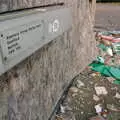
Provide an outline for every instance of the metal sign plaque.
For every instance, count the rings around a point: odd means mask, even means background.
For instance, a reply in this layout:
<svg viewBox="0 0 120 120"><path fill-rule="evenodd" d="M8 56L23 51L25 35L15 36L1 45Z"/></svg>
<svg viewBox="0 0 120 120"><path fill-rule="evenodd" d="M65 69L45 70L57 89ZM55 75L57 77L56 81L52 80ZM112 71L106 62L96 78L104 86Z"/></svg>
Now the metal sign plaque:
<svg viewBox="0 0 120 120"><path fill-rule="evenodd" d="M5 16L6 19L4 21L4 16L0 17L0 74L6 71L23 60L27 57L29 56L37 50L52 40L53 40L64 32L71 28L72 23L71 18L71 13L69 8L62 8L60 9L48 10L40 12L39 9L38 9L30 14L30 11L28 15L26 11L24 15L22 12L22 15L12 15L15 17L11 17L10 15L10 18Z"/></svg>
<svg viewBox="0 0 120 120"><path fill-rule="evenodd" d="M3 57L5 63L10 61L16 57L18 55L23 53L21 52L25 52L27 49L31 49L33 45L34 47L35 45L40 43L40 40L42 40L44 28L44 22L43 24L42 20L37 20L39 21L34 21L27 24L20 25L3 31L1 34L1 45Z"/></svg>

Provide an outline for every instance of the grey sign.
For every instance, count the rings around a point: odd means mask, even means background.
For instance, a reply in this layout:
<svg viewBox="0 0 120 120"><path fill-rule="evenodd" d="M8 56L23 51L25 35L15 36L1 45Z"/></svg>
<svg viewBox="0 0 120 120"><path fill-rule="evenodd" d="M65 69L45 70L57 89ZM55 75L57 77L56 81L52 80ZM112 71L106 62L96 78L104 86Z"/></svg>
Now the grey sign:
<svg viewBox="0 0 120 120"><path fill-rule="evenodd" d="M6 71L23 60L30 55L40 48L66 31L70 28L72 23L71 18L70 8L60 8L58 9L50 10L44 9L46 10L42 11L39 9L34 10L36 11L22 13L18 15L17 13L12 14L14 15L3 16L0 19L1 20L0 25L0 56L0 74Z"/></svg>

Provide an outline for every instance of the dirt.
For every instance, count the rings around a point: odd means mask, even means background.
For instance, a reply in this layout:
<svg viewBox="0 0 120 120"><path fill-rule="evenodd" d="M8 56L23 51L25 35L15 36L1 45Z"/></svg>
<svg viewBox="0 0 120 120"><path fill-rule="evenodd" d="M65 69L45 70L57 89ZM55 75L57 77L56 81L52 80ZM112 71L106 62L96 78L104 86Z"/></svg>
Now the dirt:
<svg viewBox="0 0 120 120"><path fill-rule="evenodd" d="M108 120L120 120L120 100L119 95L115 96L117 95L115 94L120 94L120 86L118 85L113 84L106 79L106 77L100 76L92 76L93 71L89 71L86 69L83 73L79 74L75 80L69 91L67 97L61 106L66 110L64 112L60 110L58 116L62 116L63 119L62 120L88 120L92 117L96 116L97 115L96 111L95 106L100 104L102 107L103 111L107 111L105 119ZM98 95L96 92L95 87L103 87L106 89L107 93L105 94ZM79 85L79 81L83 83L85 85L81 86ZM71 88L75 87L74 88L72 91ZM68 118L67 115L69 116L69 119ZM75 91L77 90L78 88L78 91ZM75 89L76 87L76 90Z"/></svg>
<svg viewBox="0 0 120 120"><path fill-rule="evenodd" d="M88 69L86 69L75 78L73 83L69 90L68 94L66 98L62 104L60 105L60 109L58 113L57 111L57 115L56 120L120 120L120 85L116 85L112 83L111 84L111 80L109 80L105 77L104 77L99 74L95 73L95 72ZM97 4L96 16L95 27L95 31L115 30L119 30L120 28L120 13L119 15L120 9L120 5L118 4ZM102 112L100 116L103 116L99 118L98 119L99 114L97 112L95 108L96 105L100 106L102 108ZM97 87L102 87L102 90L105 89L105 90L101 92L101 95L95 88ZM97 116L97 118L94 117Z"/></svg>

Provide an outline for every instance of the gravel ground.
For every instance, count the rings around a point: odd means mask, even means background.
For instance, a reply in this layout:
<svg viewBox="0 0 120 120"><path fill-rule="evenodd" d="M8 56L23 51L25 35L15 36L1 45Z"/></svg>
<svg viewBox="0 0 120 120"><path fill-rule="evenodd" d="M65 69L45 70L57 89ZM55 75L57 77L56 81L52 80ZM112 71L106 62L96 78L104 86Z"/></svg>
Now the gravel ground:
<svg viewBox="0 0 120 120"><path fill-rule="evenodd" d="M60 105L60 109L57 113L57 115L56 120L120 120L120 85L116 85L112 83L106 78L98 74L94 74L94 71L88 70L90 69L85 69L84 71L77 76L74 80L73 84L70 88L67 96L63 103ZM114 30L119 30L120 28L120 16L119 11L120 13L120 5L118 4L97 4L96 16L95 27L95 31ZM103 112L101 113L104 118L92 118L90 117L98 116L96 109L99 110L101 107ZM99 87L100 87L102 91L99 91ZM95 110L96 104L98 108L96 108Z"/></svg>
<svg viewBox="0 0 120 120"><path fill-rule="evenodd" d="M69 90L67 97L61 106L58 116L61 116L62 119L60 120L88 120L92 117L96 116L97 115L96 111L95 106L100 104L103 110L106 111L105 114L105 120L120 120L120 86L113 84L110 83L105 77L101 76L94 76L93 77L94 73L93 71L88 71L88 69L82 72L84 73L79 74L76 79L75 79L73 84ZM98 88L101 87L105 88L106 91L105 92L103 91L100 95L96 92L99 92L94 88ZM103 120L104 119L99 119L101 120ZM97 120L99 120L98 119L94 119ZM60 119L55 119L58 120ZM93 118L92 120L94 120Z"/></svg>

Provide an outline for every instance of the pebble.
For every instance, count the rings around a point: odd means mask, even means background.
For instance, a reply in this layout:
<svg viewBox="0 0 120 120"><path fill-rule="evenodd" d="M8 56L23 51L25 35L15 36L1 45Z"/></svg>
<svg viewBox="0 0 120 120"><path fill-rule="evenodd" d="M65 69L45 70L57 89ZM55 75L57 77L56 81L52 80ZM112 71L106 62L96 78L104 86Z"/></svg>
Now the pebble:
<svg viewBox="0 0 120 120"><path fill-rule="evenodd" d="M60 106L60 111L61 113L65 113L65 107L61 105Z"/></svg>
<svg viewBox="0 0 120 120"><path fill-rule="evenodd" d="M73 93L77 93L79 90L79 89L75 87L71 87L69 90L69 92L73 94Z"/></svg>
<svg viewBox="0 0 120 120"><path fill-rule="evenodd" d="M100 100L100 98L96 95L94 93L93 98L93 100L97 101L96 102Z"/></svg>
<svg viewBox="0 0 120 120"><path fill-rule="evenodd" d="M113 83L115 79L111 77L107 77L108 81L112 83Z"/></svg>
<svg viewBox="0 0 120 120"><path fill-rule="evenodd" d="M77 88L80 88L86 85L82 82L83 81L77 80L77 86L76 84Z"/></svg>
<svg viewBox="0 0 120 120"><path fill-rule="evenodd" d="M82 114L84 114L83 110L81 113Z"/></svg>
<svg viewBox="0 0 120 120"><path fill-rule="evenodd" d="M96 73L92 73L91 76L93 77L97 77L101 76L99 72L94 72Z"/></svg>

